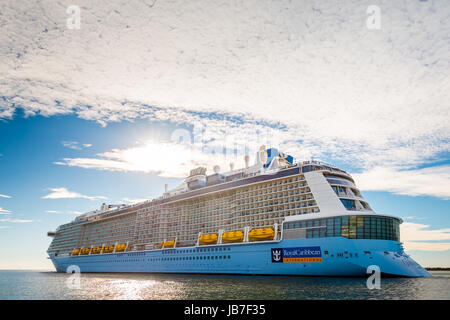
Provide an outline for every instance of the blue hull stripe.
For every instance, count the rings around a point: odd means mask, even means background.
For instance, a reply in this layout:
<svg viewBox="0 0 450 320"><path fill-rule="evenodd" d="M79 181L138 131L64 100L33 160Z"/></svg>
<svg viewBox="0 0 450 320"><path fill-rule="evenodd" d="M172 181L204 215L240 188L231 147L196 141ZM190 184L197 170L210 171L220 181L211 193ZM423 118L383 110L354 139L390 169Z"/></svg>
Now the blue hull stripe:
<svg viewBox="0 0 450 320"><path fill-rule="evenodd" d="M319 276L355 276L368 277L367 267L371 265L377 265L382 273L398 276L411 277L426 277L431 275L401 250L399 242L388 240L347 239L342 237L332 237L316 239L293 239L274 242L182 248L149 251L66 257L49 256L58 272L65 272L69 266L78 266L81 272L131 272L154 273L204 273L237 274L292 275Z"/></svg>

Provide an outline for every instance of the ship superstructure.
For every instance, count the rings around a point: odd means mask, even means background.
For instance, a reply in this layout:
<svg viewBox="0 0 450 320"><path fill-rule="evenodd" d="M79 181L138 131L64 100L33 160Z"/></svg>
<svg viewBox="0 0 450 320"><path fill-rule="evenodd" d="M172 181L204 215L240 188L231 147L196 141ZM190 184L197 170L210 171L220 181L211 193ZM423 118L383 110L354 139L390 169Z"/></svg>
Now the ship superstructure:
<svg viewBox="0 0 450 320"><path fill-rule="evenodd" d="M215 167L213 174L208 175L204 167L193 169L185 180L175 189L168 190L159 198L132 205L102 205L101 210L87 213L49 233L54 238L47 252L58 271L65 272L69 266L76 265L84 272L157 272L322 275L364 276L369 265L378 265L384 274L402 276L430 276L427 272L404 253L400 240L399 225L403 222L400 218L375 213L356 186L354 180L347 172L330 165L316 161L295 162L293 157L282 153L275 149L262 146L256 155L254 164L250 166L248 156L245 157L245 167L220 173L220 168Z"/></svg>

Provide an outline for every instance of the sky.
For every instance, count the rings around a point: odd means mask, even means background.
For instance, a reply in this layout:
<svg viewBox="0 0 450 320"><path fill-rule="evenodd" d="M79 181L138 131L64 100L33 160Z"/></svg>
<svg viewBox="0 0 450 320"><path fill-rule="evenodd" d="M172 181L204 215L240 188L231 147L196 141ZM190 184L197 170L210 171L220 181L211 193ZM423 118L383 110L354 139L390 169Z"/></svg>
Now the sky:
<svg viewBox="0 0 450 320"><path fill-rule="evenodd" d="M167 182L172 189L195 166L206 165L210 173L216 164L226 171L232 161L236 168L243 166L245 153L252 157L261 144L276 147L300 160L316 159L330 163L350 172L375 212L396 215L403 219L401 238L408 253L423 266L450 266L450 22L450 4L446 1L267 1L188 1L169 0L87 1L7 1L0 2L0 255L0 269L52 269L45 252L51 240L45 233L104 203L131 203L160 196Z"/></svg>

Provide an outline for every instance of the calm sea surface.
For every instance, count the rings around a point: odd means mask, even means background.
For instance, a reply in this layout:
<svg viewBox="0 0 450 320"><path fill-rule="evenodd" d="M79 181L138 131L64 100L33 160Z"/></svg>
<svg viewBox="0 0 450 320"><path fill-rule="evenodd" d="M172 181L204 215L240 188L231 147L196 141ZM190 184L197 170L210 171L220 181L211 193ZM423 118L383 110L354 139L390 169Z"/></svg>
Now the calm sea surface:
<svg viewBox="0 0 450 320"><path fill-rule="evenodd" d="M300 277L238 276L142 274L81 274L79 282L72 275L53 272L27 271L0 271L0 300L24 299L165 299L169 300L244 299L406 299L439 299L450 300L450 271L432 272L434 278L381 278L381 289L368 290L366 286L366 279L360 278Z"/></svg>

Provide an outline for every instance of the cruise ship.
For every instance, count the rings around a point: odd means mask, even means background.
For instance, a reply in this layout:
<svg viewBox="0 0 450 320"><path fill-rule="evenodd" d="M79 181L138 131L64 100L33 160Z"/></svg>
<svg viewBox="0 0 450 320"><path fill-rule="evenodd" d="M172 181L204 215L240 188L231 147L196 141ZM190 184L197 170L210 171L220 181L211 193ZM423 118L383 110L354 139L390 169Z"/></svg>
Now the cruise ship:
<svg viewBox="0 0 450 320"><path fill-rule="evenodd" d="M369 266L377 266L383 276L428 277L429 273L404 252L400 238L399 226L403 220L392 215L375 213L362 195L350 174L334 166L314 160L296 162L292 156L281 152L277 149L261 146L256 154L254 164L250 165L249 156L244 157L242 168L236 169L230 163L230 170L223 173L217 165L209 175L205 167L194 168L180 185L171 191L166 185L162 197L131 205L102 205L100 209L77 216L74 220L47 234L53 238L47 252L57 271L66 272L75 268L81 272L193 273L198 274L229 274L368 277Z"/></svg>

